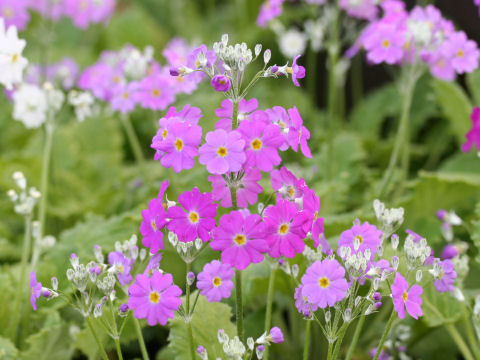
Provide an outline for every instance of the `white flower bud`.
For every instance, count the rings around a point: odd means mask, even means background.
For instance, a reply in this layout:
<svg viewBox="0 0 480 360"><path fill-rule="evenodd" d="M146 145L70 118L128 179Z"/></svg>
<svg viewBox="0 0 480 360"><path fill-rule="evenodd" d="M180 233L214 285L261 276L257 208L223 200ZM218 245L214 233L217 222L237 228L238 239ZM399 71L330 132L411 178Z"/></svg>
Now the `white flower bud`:
<svg viewBox="0 0 480 360"><path fill-rule="evenodd" d="M344 323L345 322L349 322L351 319L351 309L349 308L347 308L343 314Z"/></svg>
<svg viewBox="0 0 480 360"><path fill-rule="evenodd" d="M139 253L139 257L142 262L146 257L147 255L147 252L145 248L142 248Z"/></svg>
<svg viewBox="0 0 480 360"><path fill-rule="evenodd" d="M255 47L254 51L255 55L256 58L260 53L262 49L262 45L261 44L257 44Z"/></svg>
<svg viewBox="0 0 480 360"><path fill-rule="evenodd" d="M420 282L422 278L422 276L423 274L421 269L419 269L418 271L417 269L416 276L416 282Z"/></svg>
<svg viewBox="0 0 480 360"><path fill-rule="evenodd" d="M291 270L292 270L292 274L294 278L297 278L299 272L299 268L298 264L293 264Z"/></svg>
<svg viewBox="0 0 480 360"><path fill-rule="evenodd" d="M250 336L247 340L247 345L251 352L252 350L253 352L254 344L255 343L253 338L251 337Z"/></svg>
<svg viewBox="0 0 480 360"><path fill-rule="evenodd" d="M194 244L196 249L199 250L202 248L203 243L201 239L200 238L196 238Z"/></svg>
<svg viewBox="0 0 480 360"><path fill-rule="evenodd" d="M326 323L329 323L331 319L331 312L328 310L325 314L325 319Z"/></svg>
<svg viewBox="0 0 480 360"><path fill-rule="evenodd" d="M271 51L272 50L268 49L264 51L264 63L267 64L268 64L271 58Z"/></svg>

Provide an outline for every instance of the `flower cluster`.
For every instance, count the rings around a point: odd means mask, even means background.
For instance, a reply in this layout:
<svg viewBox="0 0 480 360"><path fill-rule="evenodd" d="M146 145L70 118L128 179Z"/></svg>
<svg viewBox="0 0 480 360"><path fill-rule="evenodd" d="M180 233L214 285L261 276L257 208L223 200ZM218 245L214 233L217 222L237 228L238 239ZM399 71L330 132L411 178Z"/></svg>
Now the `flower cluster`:
<svg viewBox="0 0 480 360"><path fill-rule="evenodd" d="M23 72L29 62L21 55L26 45L26 41L18 38L16 26L8 26L8 21L7 24L1 16L0 19L0 83L9 90L12 89L13 85L21 82L23 77Z"/></svg>
<svg viewBox="0 0 480 360"><path fill-rule="evenodd" d="M472 123L472 127L470 131L466 135L467 140L462 146L462 152L466 152L470 151L473 146L475 146L480 154L480 108L478 107L472 111L471 117Z"/></svg>
<svg viewBox="0 0 480 360"><path fill-rule="evenodd" d="M27 83L41 86L45 81L54 84L56 87L61 88L66 91L71 90L77 83L79 72L79 68L76 62L71 57L66 57L56 63L49 65L32 64L27 67L24 81Z"/></svg>
<svg viewBox="0 0 480 360"><path fill-rule="evenodd" d="M28 0L0 0L0 13L8 25L15 25L20 31L26 28L30 20L29 10L36 11L46 18L57 21L64 17L70 18L75 26L82 29L86 29L91 24L103 23L109 20L115 9L116 0L55 0L57 1L47 0L32 1Z"/></svg>

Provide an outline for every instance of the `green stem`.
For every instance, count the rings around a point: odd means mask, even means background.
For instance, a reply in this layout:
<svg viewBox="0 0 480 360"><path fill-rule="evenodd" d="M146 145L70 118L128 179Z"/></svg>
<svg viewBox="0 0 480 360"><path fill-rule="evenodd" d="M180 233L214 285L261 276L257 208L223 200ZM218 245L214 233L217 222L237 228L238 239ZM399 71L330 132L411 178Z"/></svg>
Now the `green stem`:
<svg viewBox="0 0 480 360"><path fill-rule="evenodd" d="M244 338L243 315L243 310L242 287L242 272L238 270L235 270L235 275L236 297L236 316L237 334L239 337L240 341L244 342Z"/></svg>
<svg viewBox="0 0 480 360"><path fill-rule="evenodd" d="M264 331L268 333L270 329L271 325L272 307L273 304L274 290L275 281L276 267L273 267L271 270L269 281L267 296L265 325L264 330ZM269 356L269 348L268 345L265 349L264 356L264 360L268 360Z"/></svg>
<svg viewBox="0 0 480 360"><path fill-rule="evenodd" d="M463 356L466 360L474 360L474 358L470 351L470 350L455 326L455 325L450 323L450 324L445 325L447 330L457 345Z"/></svg>
<svg viewBox="0 0 480 360"><path fill-rule="evenodd" d="M232 130L235 130L238 126L238 117L239 101L233 101L232 119Z"/></svg>
<svg viewBox="0 0 480 360"><path fill-rule="evenodd" d="M18 325L22 306L23 295L27 287L27 282L28 278L26 272L27 264L30 252L31 242L31 218L28 214L25 218L25 229L23 246L21 260L20 269L19 286L17 286L17 291L16 295L14 308L13 319L11 325L11 333L16 340L16 336L18 329Z"/></svg>
<svg viewBox="0 0 480 360"><path fill-rule="evenodd" d="M327 356L327 360L332 360L333 347L334 343L330 341L328 341L328 347Z"/></svg>
<svg viewBox="0 0 480 360"><path fill-rule="evenodd" d="M356 326L353 338L351 342L345 358L345 360L349 360L351 357L354 351L360 335L365 320L365 316L360 316L360 317Z"/></svg>
<svg viewBox="0 0 480 360"><path fill-rule="evenodd" d="M135 159L139 166L143 168L145 162L141 147L140 142L133 126L132 125L130 120L128 116L121 116L121 121L127 135L128 140L132 149Z"/></svg>
<svg viewBox="0 0 480 360"><path fill-rule="evenodd" d="M49 117L45 126L45 132L46 136L42 162L41 189L40 188L41 195L39 209L40 237L41 239L45 233L46 212L48 199L49 173L53 139L54 131L53 116L50 111L48 111Z"/></svg>
<svg viewBox="0 0 480 360"><path fill-rule="evenodd" d="M396 318L396 313L394 309L392 309L392 312L390 317L385 328L381 338L375 355L374 360L378 360L378 359L383 348L384 344L391 329L394 321Z"/></svg>
<svg viewBox="0 0 480 360"><path fill-rule="evenodd" d="M114 339L116 348L117 354L119 360L123 360L123 357L121 349L120 342L118 337L117 337Z"/></svg>
<svg viewBox="0 0 480 360"><path fill-rule="evenodd" d="M311 325L312 321L311 320L307 320L306 322L306 326L304 343L303 360L308 360L310 343Z"/></svg>
<svg viewBox="0 0 480 360"><path fill-rule="evenodd" d="M192 326L191 325L192 315L190 312L190 284L189 286L188 281L187 279L186 288L186 323L189 341L190 352L192 360L195 360L195 347L194 343ZM186 262L186 278L191 270L191 264L190 262Z"/></svg>
<svg viewBox="0 0 480 360"><path fill-rule="evenodd" d="M96 342L100 352L101 356L104 360L109 360L104 348L97 334L91 321L91 318L87 316L86 318L85 318L89 328Z"/></svg>
<svg viewBox="0 0 480 360"><path fill-rule="evenodd" d="M316 106L316 88L317 78L316 80L317 74L317 61L318 53L316 52L310 47L310 48L307 54L307 69L308 73L307 82L307 90L312 99L312 103Z"/></svg>
<svg viewBox="0 0 480 360"><path fill-rule="evenodd" d="M463 316L466 330L469 341L471 347L475 357L477 360L480 359L480 352L476 338L472 328L470 320L468 317L468 315L466 307L464 305L464 309Z"/></svg>
<svg viewBox="0 0 480 360"><path fill-rule="evenodd" d="M143 336L141 327L139 322L137 318L133 317L134 321L135 328L137 335L138 342L141 350L143 360L149 360L149 356L146 348Z"/></svg>
<svg viewBox="0 0 480 360"><path fill-rule="evenodd" d="M344 323L341 328L335 344L335 348L333 354L333 360L335 360L337 359L340 352L341 347L343 340L344 337L348 328L348 323Z"/></svg>

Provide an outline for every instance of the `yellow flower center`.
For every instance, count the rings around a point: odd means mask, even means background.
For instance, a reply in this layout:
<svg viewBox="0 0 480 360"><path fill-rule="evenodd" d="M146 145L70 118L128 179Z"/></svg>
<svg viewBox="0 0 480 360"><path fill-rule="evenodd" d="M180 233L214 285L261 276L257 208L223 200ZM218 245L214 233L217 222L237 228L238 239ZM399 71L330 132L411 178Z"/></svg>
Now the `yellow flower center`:
<svg viewBox="0 0 480 360"><path fill-rule="evenodd" d="M358 240L361 245L364 241L363 237L360 235L356 235L354 240L357 239L358 239Z"/></svg>
<svg viewBox="0 0 480 360"><path fill-rule="evenodd" d="M444 272L440 272L438 276L439 279L441 280L444 276Z"/></svg>
<svg viewBox="0 0 480 360"><path fill-rule="evenodd" d="M237 234L234 238L234 242L238 245L242 245L245 244L246 240L246 237L245 236L241 234Z"/></svg>
<svg viewBox="0 0 480 360"><path fill-rule="evenodd" d="M160 294L156 291L152 291L149 295L149 299L151 303L156 304L159 302L160 298Z"/></svg>
<svg viewBox="0 0 480 360"><path fill-rule="evenodd" d="M257 138L255 139L251 142L251 145L252 149L256 150L260 150L261 149L263 144L261 140Z"/></svg>
<svg viewBox="0 0 480 360"><path fill-rule="evenodd" d="M88 6L88 2L86 0L82 0L79 5L80 11L84 11L86 10Z"/></svg>
<svg viewBox="0 0 480 360"><path fill-rule="evenodd" d="M284 223L280 225L279 229L279 233L283 235L287 233L289 229L289 225L285 223Z"/></svg>
<svg viewBox="0 0 480 360"><path fill-rule="evenodd" d="M184 145L182 140L178 138L175 142L174 145L177 150L177 151L181 151L183 149L183 145Z"/></svg>
<svg viewBox="0 0 480 360"><path fill-rule="evenodd" d="M293 198L295 194L295 188L293 186L289 186L287 191L290 198Z"/></svg>
<svg viewBox="0 0 480 360"><path fill-rule="evenodd" d="M463 50L461 49L457 51L457 57L462 58L463 58L465 54Z"/></svg>
<svg viewBox="0 0 480 360"><path fill-rule="evenodd" d="M128 92L124 92L123 95L123 99L125 99L125 100L129 98L129 93Z"/></svg>
<svg viewBox="0 0 480 360"><path fill-rule="evenodd" d="M404 302L406 302L408 298L408 293L407 292L403 292L402 297Z"/></svg>
<svg viewBox="0 0 480 360"><path fill-rule="evenodd" d="M220 286L222 282L220 278L217 276L213 278L212 282L215 287L219 287Z"/></svg>
<svg viewBox="0 0 480 360"><path fill-rule="evenodd" d="M288 74L292 74L293 72L293 71L292 67L288 67L287 66L286 71Z"/></svg>
<svg viewBox="0 0 480 360"><path fill-rule="evenodd" d="M177 82L182 83L184 80L185 79L181 76L177 76L176 78Z"/></svg>
<svg viewBox="0 0 480 360"><path fill-rule="evenodd" d="M319 279L319 284L321 288L325 288L329 287L330 283L329 279L327 277L323 277Z"/></svg>
<svg viewBox="0 0 480 360"><path fill-rule="evenodd" d="M5 7L3 10L3 14L6 19L9 19L13 17L14 16L14 12L12 8L8 7Z"/></svg>
<svg viewBox="0 0 480 360"><path fill-rule="evenodd" d="M120 77L116 76L114 76L113 79L112 79L115 84L118 84L120 81Z"/></svg>
<svg viewBox="0 0 480 360"><path fill-rule="evenodd" d="M287 126L285 122L281 121L280 120L278 124L282 129L286 128L286 126Z"/></svg>
<svg viewBox="0 0 480 360"><path fill-rule="evenodd" d="M159 89L155 89L152 91L152 95L155 97L159 97L161 93Z"/></svg>
<svg viewBox="0 0 480 360"><path fill-rule="evenodd" d="M189 219L191 223L195 224L196 223L199 221L199 216L197 212L193 211L191 211L188 216Z"/></svg>
<svg viewBox="0 0 480 360"><path fill-rule="evenodd" d="M151 226L152 228L155 232L157 231L157 227L155 221L156 220L152 220L151 222Z"/></svg>
<svg viewBox="0 0 480 360"><path fill-rule="evenodd" d="M19 58L18 54L14 54L12 57L12 64L15 64L17 62Z"/></svg>
<svg viewBox="0 0 480 360"><path fill-rule="evenodd" d="M382 46L385 48L389 48L391 44L389 40L388 39L384 39L382 42Z"/></svg>
<svg viewBox="0 0 480 360"><path fill-rule="evenodd" d="M226 157L228 155L228 151L227 148L222 146L217 149L217 154L221 157Z"/></svg>
<svg viewBox="0 0 480 360"><path fill-rule="evenodd" d="M162 136L164 140L166 138L168 134L168 130L166 129L165 128L162 132Z"/></svg>
<svg viewBox="0 0 480 360"><path fill-rule="evenodd" d="M120 264L116 266L118 267L117 268L120 273L124 273L124 266Z"/></svg>

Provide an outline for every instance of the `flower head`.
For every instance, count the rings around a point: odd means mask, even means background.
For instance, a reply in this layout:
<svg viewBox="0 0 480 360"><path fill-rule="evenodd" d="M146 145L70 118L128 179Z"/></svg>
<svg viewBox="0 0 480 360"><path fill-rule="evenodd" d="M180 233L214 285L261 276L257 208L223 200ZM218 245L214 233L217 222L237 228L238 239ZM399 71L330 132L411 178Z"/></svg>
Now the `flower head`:
<svg viewBox="0 0 480 360"><path fill-rule="evenodd" d="M30 289L31 295L30 300L33 310L37 310L36 300L41 296L42 292L42 285L41 283L37 281L35 272L32 271L30 274Z"/></svg>
<svg viewBox="0 0 480 360"><path fill-rule="evenodd" d="M130 273L133 264L133 260L129 259L122 253L118 251L114 251L109 253L108 258L109 264L115 268L117 277L119 281L122 286L128 285L133 279Z"/></svg>
<svg viewBox="0 0 480 360"><path fill-rule="evenodd" d="M295 86L299 87L300 85L297 79L301 79L305 77L305 68L302 66L297 64L297 62L298 58L302 55L298 55L293 58L292 68L291 66L291 72L292 80Z"/></svg>
<svg viewBox="0 0 480 360"><path fill-rule="evenodd" d="M385 61L388 64L394 64L400 61L404 56L403 48L406 42L405 33L399 32L395 25L389 24L385 21L378 24L369 32L367 37L364 40L365 49L367 50L367 59L373 63L378 64Z"/></svg>
<svg viewBox="0 0 480 360"><path fill-rule="evenodd" d="M306 298L302 293L304 285L300 284L295 290L294 297L295 301L295 305L299 313L303 314L306 317L310 317L312 312L315 312L318 308L319 307L315 304L309 303Z"/></svg>
<svg viewBox="0 0 480 360"><path fill-rule="evenodd" d="M372 225L367 222L362 223L357 219L352 228L343 232L340 236L338 243L339 250L337 251L340 255L340 247L349 247L352 251L352 253L363 252L368 248L371 252L370 260L372 260L374 255L378 250L378 248L381 244L382 231L378 229L375 225Z"/></svg>
<svg viewBox="0 0 480 360"><path fill-rule="evenodd" d="M454 291L454 287L453 283L457 277L457 274L454 268L454 265L452 261L447 259L443 261L438 262L434 267L435 278L434 284L438 292L450 292Z"/></svg>
<svg viewBox="0 0 480 360"><path fill-rule="evenodd" d="M215 91L222 92L226 92L230 90L231 86L231 82L229 78L224 75L215 75L212 79L210 84L214 87Z"/></svg>
<svg viewBox="0 0 480 360"><path fill-rule="evenodd" d="M160 192L158 196L150 201L146 210L142 210L142 214L143 220L140 226L140 232L143 236L142 243L144 246L150 248L150 252L153 254L157 253L159 249L163 249L163 234L162 230L167 224L167 215L163 205L163 195L169 183L166 181L162 183Z"/></svg>
<svg viewBox="0 0 480 360"><path fill-rule="evenodd" d="M27 59L22 56L22 52L26 45L26 41L22 39L18 39L17 30L16 26L9 26L6 30L5 27L4 20L0 15L0 46L1 50L0 55L0 84L2 84L9 90L11 90L13 85L22 82L23 72L28 63Z"/></svg>
<svg viewBox="0 0 480 360"><path fill-rule="evenodd" d="M405 279L401 274L397 272L392 286L391 288L392 292L394 307L400 319L403 319L405 316L405 309L413 318L418 319L418 317L424 315L421 308L422 300L420 296L423 292L423 288L419 285L415 284L409 289L408 283Z"/></svg>
<svg viewBox="0 0 480 360"><path fill-rule="evenodd" d="M222 129L227 131L231 131L232 127L233 105L230 99L226 99L222 101L220 108L216 109L215 114L221 118L215 125L215 129ZM251 114L258 108L258 100L255 98L249 100L243 99L239 101L238 108L237 120L241 122L248 119Z"/></svg>
<svg viewBox="0 0 480 360"><path fill-rule="evenodd" d="M214 260L211 262L206 264L203 269L198 275L197 280L197 286L201 294L205 296L209 302L217 302L224 298L230 297L233 286L232 278L234 274L233 268L227 264L222 264L219 260Z"/></svg>

